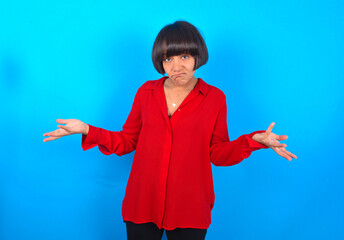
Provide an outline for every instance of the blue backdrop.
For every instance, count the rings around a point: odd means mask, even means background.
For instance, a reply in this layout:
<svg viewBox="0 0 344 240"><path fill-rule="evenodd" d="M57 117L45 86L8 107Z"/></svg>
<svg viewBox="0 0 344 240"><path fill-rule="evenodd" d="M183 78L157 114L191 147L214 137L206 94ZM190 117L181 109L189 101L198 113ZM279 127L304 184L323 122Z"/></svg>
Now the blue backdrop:
<svg viewBox="0 0 344 240"><path fill-rule="evenodd" d="M280 157L270 149L255 152L240 164L232 167L213 167L216 200L212 215L212 221L206 239L270 240L281 239L344 239L344 211L342 138L343 134L344 26L344 4L341 0L227 1L107 1L103 0L45 1L26 1L14 0L0 2L0 73L1 127L0 188L0 239L9 240L82 239L86 240L125 239L125 226L121 218L121 205L134 154L121 157L102 155L97 148L84 152L81 148L81 135L71 136L43 144L43 133L56 129L56 118L76 118L93 125L111 130L120 130L129 112L136 91L145 81L160 78L151 62L151 50L156 35L163 26L176 20L186 20L198 26L209 48L210 61L196 72L196 76L219 88L227 95L229 136L233 139L256 130L266 129L272 121L276 122L274 133L289 135L288 149L299 157L291 162Z"/></svg>

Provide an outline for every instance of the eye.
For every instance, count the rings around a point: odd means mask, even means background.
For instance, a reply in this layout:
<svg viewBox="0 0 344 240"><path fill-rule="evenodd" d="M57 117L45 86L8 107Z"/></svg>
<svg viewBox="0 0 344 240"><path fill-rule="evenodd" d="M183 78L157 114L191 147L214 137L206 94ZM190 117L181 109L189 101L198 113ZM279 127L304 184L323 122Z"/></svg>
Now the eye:
<svg viewBox="0 0 344 240"><path fill-rule="evenodd" d="M166 58L165 57L164 62L170 62L171 60L171 58Z"/></svg>
<svg viewBox="0 0 344 240"><path fill-rule="evenodd" d="M183 54L182 59L185 59L189 58L189 55L184 55Z"/></svg>

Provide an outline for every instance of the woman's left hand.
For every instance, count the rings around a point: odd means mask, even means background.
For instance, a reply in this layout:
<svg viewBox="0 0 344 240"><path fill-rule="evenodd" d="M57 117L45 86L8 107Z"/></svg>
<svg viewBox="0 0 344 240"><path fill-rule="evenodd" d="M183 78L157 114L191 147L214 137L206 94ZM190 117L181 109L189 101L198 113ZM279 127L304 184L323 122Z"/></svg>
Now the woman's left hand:
<svg viewBox="0 0 344 240"><path fill-rule="evenodd" d="M268 147L273 149L277 154L291 161L293 157L294 159L298 158L292 153L286 150L285 147L287 146L286 144L282 144L277 140L284 140L288 139L288 135L279 135L272 133L272 129L276 123L272 122L266 131L267 132L259 133L255 134L252 138L254 140Z"/></svg>

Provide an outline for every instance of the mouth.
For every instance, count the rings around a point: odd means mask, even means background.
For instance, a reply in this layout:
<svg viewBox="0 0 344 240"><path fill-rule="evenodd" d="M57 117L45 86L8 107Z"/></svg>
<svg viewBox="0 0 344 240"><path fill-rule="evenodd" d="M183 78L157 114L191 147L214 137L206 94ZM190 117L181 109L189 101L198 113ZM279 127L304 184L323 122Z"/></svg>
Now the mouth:
<svg viewBox="0 0 344 240"><path fill-rule="evenodd" d="M181 73L177 74L171 76L175 78L178 77L179 77L185 74L186 73Z"/></svg>

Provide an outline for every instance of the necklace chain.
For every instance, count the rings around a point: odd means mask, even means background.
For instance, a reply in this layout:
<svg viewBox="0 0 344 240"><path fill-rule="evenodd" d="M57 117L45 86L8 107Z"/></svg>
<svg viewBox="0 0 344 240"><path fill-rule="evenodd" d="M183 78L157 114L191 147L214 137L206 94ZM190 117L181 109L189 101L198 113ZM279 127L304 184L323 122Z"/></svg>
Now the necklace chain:
<svg viewBox="0 0 344 240"><path fill-rule="evenodd" d="M187 95L191 92L193 88L191 89L186 88L185 90L187 93L185 96L183 93L181 97L180 98L178 93L175 99L171 99L173 98L169 95L168 97L172 104L173 109L174 108L178 106L180 106L178 105L182 102L181 101L185 99ZM169 80L171 79L166 79Z"/></svg>

